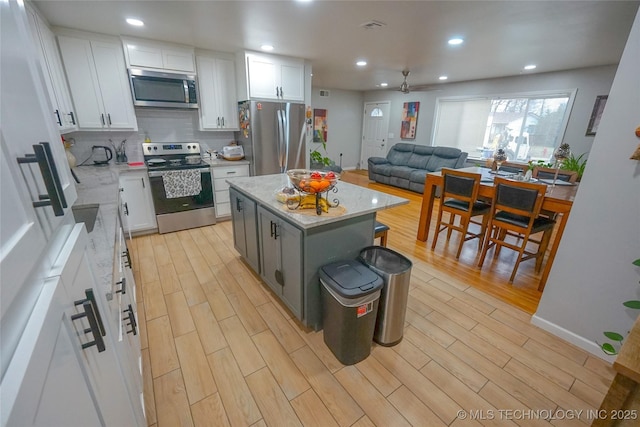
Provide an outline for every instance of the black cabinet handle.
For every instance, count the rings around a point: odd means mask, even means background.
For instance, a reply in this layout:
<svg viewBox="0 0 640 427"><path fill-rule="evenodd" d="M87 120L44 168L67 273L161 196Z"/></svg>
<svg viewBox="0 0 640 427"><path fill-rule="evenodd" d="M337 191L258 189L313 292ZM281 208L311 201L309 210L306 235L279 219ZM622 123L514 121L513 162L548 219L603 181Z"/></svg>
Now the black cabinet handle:
<svg viewBox="0 0 640 427"><path fill-rule="evenodd" d="M278 230L278 224L274 222L271 222L271 235L276 241L278 237L277 228Z"/></svg>
<svg viewBox="0 0 640 427"><path fill-rule="evenodd" d="M56 108L55 112L57 119L56 119L59 126L62 126L62 122L60 116L58 108L57 110Z"/></svg>
<svg viewBox="0 0 640 427"><path fill-rule="evenodd" d="M274 225L273 221L270 221L270 237L274 237L275 232L274 229L275 223Z"/></svg>
<svg viewBox="0 0 640 427"><path fill-rule="evenodd" d="M125 266L130 268L131 266L131 259L130 254L128 249L122 253L122 257L126 257Z"/></svg>
<svg viewBox="0 0 640 427"><path fill-rule="evenodd" d="M68 114L70 117L73 125L76 125L75 117L73 112L72 111L69 113Z"/></svg>
<svg viewBox="0 0 640 427"><path fill-rule="evenodd" d="M240 198L236 198L236 208L238 212L239 212L243 210L242 204L242 200Z"/></svg>
<svg viewBox="0 0 640 427"><path fill-rule="evenodd" d="M141 178L142 184L143 189L147 188L146 187L145 183L144 178Z"/></svg>
<svg viewBox="0 0 640 427"><path fill-rule="evenodd" d="M127 202L125 202L123 206L125 215L129 216L128 206Z"/></svg>
<svg viewBox="0 0 640 427"><path fill-rule="evenodd" d="M85 291L86 299L75 301L74 306L82 305L84 311L80 313L71 316L71 320L74 321L86 317L89 323L90 327L84 330L84 334L91 332L93 336L93 341L82 344L82 350L96 345L99 353L105 351L105 345L103 337L106 333L99 311L95 302L95 298L92 289L86 289Z"/></svg>
<svg viewBox="0 0 640 427"><path fill-rule="evenodd" d="M103 127L105 124L104 114L101 114L101 120Z"/></svg>
<svg viewBox="0 0 640 427"><path fill-rule="evenodd" d="M16 158L19 164L38 163L39 168L44 182L47 193L46 195L39 195L39 200L31 203L35 208L47 206L52 206L55 216L64 216L63 208L67 208L67 204L54 160L49 143L45 142L41 142L32 146L34 150L34 154L27 154L23 157Z"/></svg>
<svg viewBox="0 0 640 427"><path fill-rule="evenodd" d="M121 285L120 289L115 291L117 292L116 293L126 294L126 277L122 277L121 280L122 281L116 282L116 285Z"/></svg>
<svg viewBox="0 0 640 427"><path fill-rule="evenodd" d="M126 326L130 326L133 328L130 330L125 332L130 333L134 333L132 334L137 335L137 323L135 318L135 314L131 304L129 304L127 309L123 310L123 314L124 313L128 315L122 320L129 320L129 321Z"/></svg>
<svg viewBox="0 0 640 427"><path fill-rule="evenodd" d="M217 125L219 128L220 124L220 117L217 117Z"/></svg>
<svg viewBox="0 0 640 427"><path fill-rule="evenodd" d="M111 127L112 123L111 118L109 113L108 115L107 113L108 123Z"/></svg>
<svg viewBox="0 0 640 427"><path fill-rule="evenodd" d="M224 117L222 117L222 127L226 126L225 125L224 121Z"/></svg>

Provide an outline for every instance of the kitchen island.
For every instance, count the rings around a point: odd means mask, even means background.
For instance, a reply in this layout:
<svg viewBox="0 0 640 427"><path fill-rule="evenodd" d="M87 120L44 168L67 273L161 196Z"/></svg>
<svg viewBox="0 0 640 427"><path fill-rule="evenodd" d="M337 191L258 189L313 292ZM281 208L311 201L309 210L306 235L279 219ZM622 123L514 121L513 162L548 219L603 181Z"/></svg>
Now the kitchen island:
<svg viewBox="0 0 640 427"><path fill-rule="evenodd" d="M285 174L270 175L228 179L233 224L234 244L244 259L304 325L317 330L322 329L322 309L318 269L325 264L340 260L357 258L361 249L373 243L376 212L408 203L408 200L343 182L338 182L334 192L329 192L329 200L339 199L339 207L330 209L329 214L316 215L314 209L292 210L276 200L276 193L290 184Z"/></svg>

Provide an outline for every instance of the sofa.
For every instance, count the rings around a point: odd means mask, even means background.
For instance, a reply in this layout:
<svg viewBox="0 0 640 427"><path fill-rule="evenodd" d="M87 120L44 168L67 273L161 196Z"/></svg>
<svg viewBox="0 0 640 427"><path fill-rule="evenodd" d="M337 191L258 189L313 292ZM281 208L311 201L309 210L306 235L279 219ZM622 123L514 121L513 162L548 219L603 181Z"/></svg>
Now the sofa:
<svg viewBox="0 0 640 427"><path fill-rule="evenodd" d="M396 143L389 151L386 157L369 157L368 162L368 174L370 180L414 191L423 194L426 173L438 171L444 168L460 168L464 167L468 154L456 148L446 147L436 147L404 143Z"/></svg>

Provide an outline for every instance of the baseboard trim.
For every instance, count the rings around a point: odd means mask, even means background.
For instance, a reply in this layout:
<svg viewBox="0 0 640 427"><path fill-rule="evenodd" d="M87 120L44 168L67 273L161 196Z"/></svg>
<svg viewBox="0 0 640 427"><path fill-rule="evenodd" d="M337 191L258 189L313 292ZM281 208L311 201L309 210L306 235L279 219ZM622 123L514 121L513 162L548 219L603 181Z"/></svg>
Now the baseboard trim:
<svg viewBox="0 0 640 427"><path fill-rule="evenodd" d="M616 356L610 356L605 354L599 346L598 344L544 319L534 314L531 319L531 323L545 330L586 351L597 357L606 361L612 363L616 360Z"/></svg>
<svg viewBox="0 0 640 427"><path fill-rule="evenodd" d="M356 170L358 169L354 166L350 167L346 167L342 168L344 170Z"/></svg>

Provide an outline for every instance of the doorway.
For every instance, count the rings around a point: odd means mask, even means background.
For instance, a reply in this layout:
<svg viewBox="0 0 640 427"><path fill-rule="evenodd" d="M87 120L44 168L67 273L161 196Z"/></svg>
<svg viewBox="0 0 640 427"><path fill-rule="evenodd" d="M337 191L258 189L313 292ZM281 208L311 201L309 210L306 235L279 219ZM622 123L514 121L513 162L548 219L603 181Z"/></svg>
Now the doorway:
<svg viewBox="0 0 640 427"><path fill-rule="evenodd" d="M362 138L360 165L360 169L368 169L367 161L369 157L385 157L388 150L387 145L389 121L390 101L381 101L379 102L369 102L364 104L364 114Z"/></svg>

